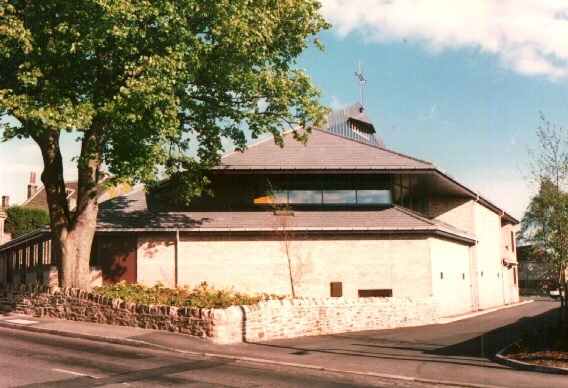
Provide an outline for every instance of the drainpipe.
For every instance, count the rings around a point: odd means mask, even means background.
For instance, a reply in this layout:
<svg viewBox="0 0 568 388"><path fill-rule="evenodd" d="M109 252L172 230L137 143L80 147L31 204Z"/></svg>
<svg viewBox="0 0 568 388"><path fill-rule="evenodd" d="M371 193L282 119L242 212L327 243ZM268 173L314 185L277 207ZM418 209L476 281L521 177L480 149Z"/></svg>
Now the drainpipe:
<svg viewBox="0 0 568 388"><path fill-rule="evenodd" d="M176 288L178 285L178 270L179 250L179 243L180 239L179 234L179 229L176 229L175 251L174 258L174 267L175 275L174 273L175 279L174 278L175 286Z"/></svg>

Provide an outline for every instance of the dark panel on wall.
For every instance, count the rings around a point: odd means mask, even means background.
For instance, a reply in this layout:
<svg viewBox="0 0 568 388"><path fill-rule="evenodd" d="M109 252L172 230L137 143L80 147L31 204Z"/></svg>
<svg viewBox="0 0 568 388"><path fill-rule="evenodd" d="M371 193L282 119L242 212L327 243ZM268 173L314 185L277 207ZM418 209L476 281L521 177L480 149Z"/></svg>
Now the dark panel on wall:
<svg viewBox="0 0 568 388"><path fill-rule="evenodd" d="M358 290L358 296L361 297L392 297L392 289L368 289L364 290Z"/></svg>
<svg viewBox="0 0 568 388"><path fill-rule="evenodd" d="M342 282L331 282L330 285L330 296L333 297L341 297L343 296L342 291Z"/></svg>
<svg viewBox="0 0 568 388"><path fill-rule="evenodd" d="M123 281L129 284L136 283L137 279L137 270L136 237L108 236L100 236L98 245L99 251L99 260L103 275L103 282L106 284L111 284Z"/></svg>

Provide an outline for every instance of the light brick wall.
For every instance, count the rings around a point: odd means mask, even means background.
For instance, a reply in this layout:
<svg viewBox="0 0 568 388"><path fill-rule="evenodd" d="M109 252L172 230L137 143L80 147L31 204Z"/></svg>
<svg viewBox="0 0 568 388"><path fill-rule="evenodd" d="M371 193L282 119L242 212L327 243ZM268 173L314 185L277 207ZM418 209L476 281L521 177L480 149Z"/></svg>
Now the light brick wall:
<svg viewBox="0 0 568 388"><path fill-rule="evenodd" d="M433 294L437 299L440 307L440 316L449 316L464 313L471 311L471 288L470 259L469 246L441 239L431 238L430 242L432 262L432 274Z"/></svg>
<svg viewBox="0 0 568 388"><path fill-rule="evenodd" d="M519 301L519 285L518 272L515 280L515 273L519 268L515 266L511 266L509 267L503 267L503 275L505 299L506 303L515 303ZM511 260L517 261L516 248L517 250L515 239L511 239L511 232L514 232L514 226L510 224L506 224L501 227L502 245L501 251L502 253L502 258L507 258Z"/></svg>
<svg viewBox="0 0 568 388"><path fill-rule="evenodd" d="M158 282L171 287L175 287L175 236L172 234L154 234L146 236L138 236L137 245L137 283L153 286Z"/></svg>
<svg viewBox="0 0 568 388"><path fill-rule="evenodd" d="M479 242L477 246L477 264L479 291L479 309L485 309L505 304L504 287L503 282L501 250L501 220L499 215L478 203L475 203L475 216L476 236Z"/></svg>
<svg viewBox="0 0 568 388"><path fill-rule="evenodd" d="M310 237L293 242L290 249L294 262L300 256L304 262L304 272L301 280L296 289L297 296L330 297L330 282L343 282L343 295L347 297L356 297L359 289L393 289L393 296L428 296L432 294L430 263L429 242L427 238L397 239L346 236L340 237ZM281 241L239 238L214 239L195 237L182 237L179 249L179 284L195 285L205 281L217 287L233 287L238 290L254 293L263 292L290 295L290 287L287 262Z"/></svg>
<svg viewBox="0 0 568 388"><path fill-rule="evenodd" d="M459 229L467 232L471 234L475 234L474 211L474 201L470 199L441 197L434 197L429 199L428 209L430 217L449 224Z"/></svg>

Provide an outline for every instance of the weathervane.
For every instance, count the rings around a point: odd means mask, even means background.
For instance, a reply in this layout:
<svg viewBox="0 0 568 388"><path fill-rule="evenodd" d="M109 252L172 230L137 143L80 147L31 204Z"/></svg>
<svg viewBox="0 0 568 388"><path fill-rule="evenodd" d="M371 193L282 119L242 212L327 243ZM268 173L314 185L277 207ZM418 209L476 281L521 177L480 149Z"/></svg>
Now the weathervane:
<svg viewBox="0 0 568 388"><path fill-rule="evenodd" d="M364 76L361 64L361 61L359 61L358 65L358 69L359 70L354 73L358 80L359 85L360 89L360 100L361 106L364 106L363 93L363 89L366 84L367 80Z"/></svg>

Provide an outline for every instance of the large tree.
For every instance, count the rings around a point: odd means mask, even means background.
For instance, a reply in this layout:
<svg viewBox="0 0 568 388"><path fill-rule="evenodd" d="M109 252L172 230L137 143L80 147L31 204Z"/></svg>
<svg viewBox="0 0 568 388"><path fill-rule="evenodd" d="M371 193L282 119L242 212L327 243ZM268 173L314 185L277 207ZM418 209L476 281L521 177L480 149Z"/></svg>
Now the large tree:
<svg viewBox="0 0 568 388"><path fill-rule="evenodd" d="M308 75L294 67L296 59L310 43L321 47L314 35L329 26L319 13L320 4L314 0L81 0L71 1L47 0L0 0L0 114L17 120L2 120L3 139L30 138L37 143L43 156L44 168L41 178L46 188L53 239L60 258L59 272L61 286L88 288L89 254L95 229L98 208L96 193L100 165L104 163L116 180L150 183L163 176L184 181L192 176L194 185L200 183L200 174L194 172L218 162L223 139L230 139L237 148L246 149L246 130L254 137L271 132L280 143L282 126L301 127L309 121L320 122L325 112L318 101L319 93L311 84ZM70 213L66 200L60 140L63 131L76 133L81 146L77 164L79 182L76 212ZM296 138L304 136L298 131L293 131ZM195 157L188 156L193 148Z"/></svg>
<svg viewBox="0 0 568 388"><path fill-rule="evenodd" d="M532 199L528 208L522 220L521 237L524 241L542 252L550 269L557 274L558 283L565 294L560 295L562 306L568 317L568 304L565 297L568 293L568 286L566 280L566 270L568 264L568 143L564 130L551 123L541 114L542 125L537 129L538 146L530 152L533 158L530 169L532 181L538 186L538 191Z"/></svg>

